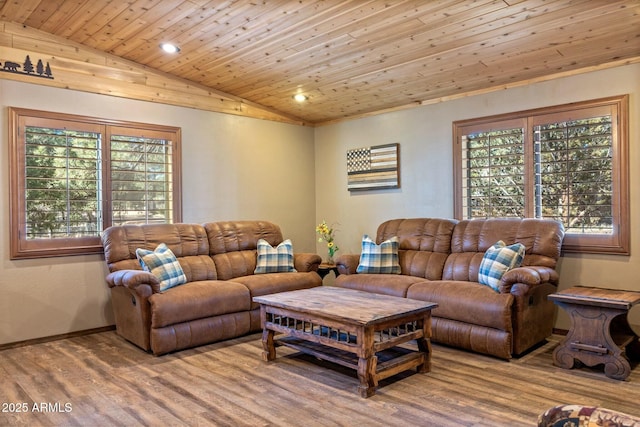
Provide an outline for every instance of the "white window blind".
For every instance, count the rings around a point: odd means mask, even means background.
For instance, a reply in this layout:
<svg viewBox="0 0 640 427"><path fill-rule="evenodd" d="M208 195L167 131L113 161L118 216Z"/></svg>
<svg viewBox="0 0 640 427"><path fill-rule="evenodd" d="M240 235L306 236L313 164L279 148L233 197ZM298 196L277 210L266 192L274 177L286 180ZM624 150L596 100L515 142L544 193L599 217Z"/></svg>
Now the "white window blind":
<svg viewBox="0 0 640 427"><path fill-rule="evenodd" d="M613 192L612 183L613 173L612 150L612 115L598 117L542 124L534 127L534 144L537 164L536 185L536 217L556 218L562 221L567 232L587 234L611 234L613 230Z"/></svg>
<svg viewBox="0 0 640 427"><path fill-rule="evenodd" d="M49 128L26 126L25 131L25 208L26 237L30 239L51 238L63 238L87 236L98 236L102 226L101 194L100 187L101 142L99 133L59 128Z"/></svg>
<svg viewBox="0 0 640 427"><path fill-rule="evenodd" d="M168 223L173 222L173 173L172 167L174 146L170 139L164 139L112 134L110 142L111 146L111 187L112 225L120 225L129 223Z"/></svg>
<svg viewBox="0 0 640 427"><path fill-rule="evenodd" d="M493 217L524 217L525 199L523 129L516 128L494 131L480 132L462 136L463 188L463 211L466 218Z"/></svg>

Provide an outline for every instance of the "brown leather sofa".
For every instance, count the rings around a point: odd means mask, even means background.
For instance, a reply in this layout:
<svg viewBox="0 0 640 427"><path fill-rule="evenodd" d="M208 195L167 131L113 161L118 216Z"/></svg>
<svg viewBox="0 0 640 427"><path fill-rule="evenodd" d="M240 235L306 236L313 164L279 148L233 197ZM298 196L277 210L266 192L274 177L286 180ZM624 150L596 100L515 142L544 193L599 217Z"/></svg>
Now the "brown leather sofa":
<svg viewBox="0 0 640 427"><path fill-rule="evenodd" d="M459 221L444 219L421 218L417 219L396 219L384 222L378 227L376 240L378 244L394 236L399 238L399 261L402 274L356 274L360 255L350 254L340 255L336 260L339 275L334 282L337 286L439 303L432 313L432 341L506 359L522 353L553 333L555 306L546 297L557 289L558 277L555 267L560 255L564 231L561 223L551 220L506 218L482 219ZM501 239L508 245L519 242L525 245L526 251L522 266L508 271L502 278L499 292L478 282L478 272L485 251Z"/></svg>
<svg viewBox="0 0 640 427"><path fill-rule="evenodd" d="M278 225L263 221L230 221L200 224L161 224L116 226L106 229L102 236L105 258L109 271L106 280L111 290L117 333L140 347L157 355L231 338L260 330L259 305L251 301L254 296L319 286L323 283L316 271L322 259L318 254L294 253L294 266L297 272L255 274L257 241L262 238L275 247L284 240ZM153 250L161 243L165 243L175 255L187 278L187 283L159 292L157 278L153 274L143 271L136 257L136 248Z"/></svg>

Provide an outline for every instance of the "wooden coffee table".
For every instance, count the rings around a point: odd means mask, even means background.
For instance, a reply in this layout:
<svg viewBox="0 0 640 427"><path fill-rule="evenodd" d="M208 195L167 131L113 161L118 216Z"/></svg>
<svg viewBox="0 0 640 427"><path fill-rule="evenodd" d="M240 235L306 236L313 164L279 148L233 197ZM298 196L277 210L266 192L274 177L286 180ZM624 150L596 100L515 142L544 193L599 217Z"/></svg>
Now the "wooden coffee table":
<svg viewBox="0 0 640 427"><path fill-rule="evenodd" d="M285 345L318 358L357 370L359 381L358 392L364 398L373 396L380 380L415 367L419 373L430 372L431 348L431 309L438 307L436 303L426 302L335 287L322 286L314 288L268 295L253 298L261 307L263 358L267 362L276 358L276 345ZM398 346L411 340L417 340L418 352ZM284 337L274 338L275 333L283 333Z"/></svg>

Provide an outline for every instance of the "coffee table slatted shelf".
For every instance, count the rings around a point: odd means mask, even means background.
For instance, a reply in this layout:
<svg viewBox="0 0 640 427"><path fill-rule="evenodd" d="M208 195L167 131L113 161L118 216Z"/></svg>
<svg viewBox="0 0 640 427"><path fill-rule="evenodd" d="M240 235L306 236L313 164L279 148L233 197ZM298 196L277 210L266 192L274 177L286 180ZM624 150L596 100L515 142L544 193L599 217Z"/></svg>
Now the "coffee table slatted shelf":
<svg viewBox="0 0 640 427"><path fill-rule="evenodd" d="M406 348L397 346L377 353L376 374L378 380L382 380L412 368L425 362L425 355ZM276 345L283 345L301 352L354 370L358 369L359 358L353 353L327 347L318 344L290 337L287 337L276 340Z"/></svg>

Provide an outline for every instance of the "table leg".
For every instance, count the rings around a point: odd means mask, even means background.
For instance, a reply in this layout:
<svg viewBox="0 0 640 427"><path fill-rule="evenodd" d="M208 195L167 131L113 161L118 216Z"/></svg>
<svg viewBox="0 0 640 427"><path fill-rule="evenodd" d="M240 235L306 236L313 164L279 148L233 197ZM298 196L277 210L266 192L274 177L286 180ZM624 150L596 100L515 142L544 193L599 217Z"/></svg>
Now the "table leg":
<svg viewBox="0 0 640 427"><path fill-rule="evenodd" d="M571 369L577 360L589 366L594 366L603 362L606 376L610 378L622 380L626 379L630 373L630 365L625 355L625 343L621 346L612 339L612 327L615 333L628 332L624 326L626 322L626 311L597 307L560 304L570 316L572 323L570 331L553 353L553 360L555 365L566 369Z"/></svg>
<svg viewBox="0 0 640 427"><path fill-rule="evenodd" d="M424 363L417 366L417 373L427 373L431 371L431 344L430 339L421 338L416 340L417 342L418 348L421 353L424 353Z"/></svg>
<svg viewBox="0 0 640 427"><path fill-rule="evenodd" d="M571 352L568 348L566 342L566 338L561 341L561 342L556 348L553 352L552 357L554 365L564 369L573 369L575 362L575 360Z"/></svg>
<svg viewBox="0 0 640 427"><path fill-rule="evenodd" d="M357 374L360 382L358 390L361 397L366 398L374 395L378 384L378 380L376 375L377 367L377 357L374 350L374 331L371 326L359 331L357 341L359 344Z"/></svg>
<svg viewBox="0 0 640 427"><path fill-rule="evenodd" d="M625 380L630 374L631 370L629 362L623 357L617 355L610 361L604 364L604 369L605 375L610 378L620 380Z"/></svg>
<svg viewBox="0 0 640 427"><path fill-rule="evenodd" d="M276 357L276 353L274 339L274 331L265 329L263 330L262 339L263 351L262 356L264 361L273 361Z"/></svg>
<svg viewBox="0 0 640 427"><path fill-rule="evenodd" d="M377 360L377 356L371 355L368 357L363 357L359 358L357 372L360 383L358 387L358 391L361 397L366 398L373 396L375 393L378 382L376 378Z"/></svg>
<svg viewBox="0 0 640 427"><path fill-rule="evenodd" d="M427 373L431 371L431 355L432 353L430 337L431 337L431 313L429 312L422 321L423 336L416 340L419 351L424 354L425 362L417 366L417 373Z"/></svg>

